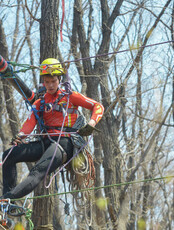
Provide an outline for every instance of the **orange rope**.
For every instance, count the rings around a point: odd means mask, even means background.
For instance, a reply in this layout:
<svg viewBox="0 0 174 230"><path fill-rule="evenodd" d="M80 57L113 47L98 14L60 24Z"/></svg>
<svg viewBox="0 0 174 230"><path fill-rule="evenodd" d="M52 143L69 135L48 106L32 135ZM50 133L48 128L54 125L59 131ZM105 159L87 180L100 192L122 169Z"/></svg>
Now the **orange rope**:
<svg viewBox="0 0 174 230"><path fill-rule="evenodd" d="M89 188L93 186L95 182L95 169L93 160L91 154L86 150L85 149L88 160L89 166L89 172L87 176L87 179L86 186L90 187ZM89 185L91 180L92 181L94 182L90 185Z"/></svg>
<svg viewBox="0 0 174 230"><path fill-rule="evenodd" d="M63 42L63 37L62 32L63 28L63 24L65 13L65 4L64 0L62 0L62 17L60 30L61 42Z"/></svg>

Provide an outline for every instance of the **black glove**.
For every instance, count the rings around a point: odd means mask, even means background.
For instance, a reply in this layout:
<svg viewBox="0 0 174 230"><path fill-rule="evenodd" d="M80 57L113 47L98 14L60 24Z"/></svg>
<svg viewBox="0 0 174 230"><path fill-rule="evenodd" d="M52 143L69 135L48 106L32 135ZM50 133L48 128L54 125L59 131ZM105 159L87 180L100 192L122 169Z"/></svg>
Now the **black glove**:
<svg viewBox="0 0 174 230"><path fill-rule="evenodd" d="M94 130L98 132L102 132L100 130L88 124L80 128L77 132L79 135L83 136L87 136L91 135Z"/></svg>

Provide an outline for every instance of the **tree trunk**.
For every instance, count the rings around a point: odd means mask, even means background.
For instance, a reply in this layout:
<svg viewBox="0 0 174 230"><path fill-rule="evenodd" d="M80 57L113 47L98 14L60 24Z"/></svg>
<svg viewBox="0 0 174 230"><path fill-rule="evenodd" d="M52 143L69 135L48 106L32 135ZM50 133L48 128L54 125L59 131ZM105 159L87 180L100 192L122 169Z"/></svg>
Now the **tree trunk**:
<svg viewBox="0 0 174 230"><path fill-rule="evenodd" d="M41 8L40 31L40 61L42 62L44 59L49 58L58 58L57 55L58 38L59 20L58 5L59 7L59 0L42 0L41 4ZM33 220L35 227L35 229L41 230L42 229L53 230L53 224L54 204L54 200L55 198L50 196L50 197L42 199L38 199L34 200L33 205ZM34 194L35 195L46 195L54 193L54 186L53 182L49 188L50 189L46 189L43 184L44 183L40 183L40 185L35 189ZM49 175L46 183L49 183L50 177ZM42 82L42 79L40 79L40 82Z"/></svg>

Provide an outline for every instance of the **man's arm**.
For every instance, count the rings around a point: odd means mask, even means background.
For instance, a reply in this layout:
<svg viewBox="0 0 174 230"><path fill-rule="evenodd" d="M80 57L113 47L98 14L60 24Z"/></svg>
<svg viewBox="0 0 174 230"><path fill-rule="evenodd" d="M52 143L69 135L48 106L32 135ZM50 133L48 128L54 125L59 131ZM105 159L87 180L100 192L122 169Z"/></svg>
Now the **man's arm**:
<svg viewBox="0 0 174 230"><path fill-rule="evenodd" d="M72 105L80 106L87 109L91 110L92 112L91 118L89 122L87 123L93 127L99 122L102 117L104 112L104 108L102 104L94 100L79 93L73 91L73 92L70 97L71 101L74 104Z"/></svg>

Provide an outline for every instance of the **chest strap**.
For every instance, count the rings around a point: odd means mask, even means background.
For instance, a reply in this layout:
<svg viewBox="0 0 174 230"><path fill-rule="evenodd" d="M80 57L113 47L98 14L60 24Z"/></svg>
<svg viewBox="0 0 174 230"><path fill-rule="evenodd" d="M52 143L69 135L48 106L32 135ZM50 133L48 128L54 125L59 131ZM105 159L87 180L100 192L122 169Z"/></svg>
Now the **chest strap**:
<svg viewBox="0 0 174 230"><path fill-rule="evenodd" d="M66 110L63 108L64 107L58 104L54 105L53 106L53 111L56 111L65 113ZM75 114L73 113L77 114L78 114L78 113L77 109L73 108L68 108L67 111L68 114Z"/></svg>

